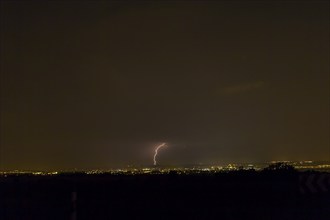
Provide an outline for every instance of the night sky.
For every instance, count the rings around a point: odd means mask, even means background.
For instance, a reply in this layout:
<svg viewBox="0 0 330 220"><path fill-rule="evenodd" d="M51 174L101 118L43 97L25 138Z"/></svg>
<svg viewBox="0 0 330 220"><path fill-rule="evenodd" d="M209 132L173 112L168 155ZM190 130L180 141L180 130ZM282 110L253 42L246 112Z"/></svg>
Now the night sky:
<svg viewBox="0 0 330 220"><path fill-rule="evenodd" d="M1 133L0 170L22 169L27 170L86 169L123 167L129 165L152 165L153 148L164 141L169 145L158 154L159 165L178 165L204 163L255 162L274 160L330 160L329 77L329 2L306 1L288 2L284 1L242 2L218 1L203 2L191 1L169 2L160 1L148 2L87 2L82 1L62 2L1 2Z"/></svg>

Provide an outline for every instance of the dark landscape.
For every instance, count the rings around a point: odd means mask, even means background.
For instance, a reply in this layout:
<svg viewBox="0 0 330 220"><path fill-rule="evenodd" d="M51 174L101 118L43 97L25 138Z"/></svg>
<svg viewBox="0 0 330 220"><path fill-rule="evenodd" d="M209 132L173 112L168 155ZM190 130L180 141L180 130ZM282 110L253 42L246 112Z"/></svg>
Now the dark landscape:
<svg viewBox="0 0 330 220"><path fill-rule="evenodd" d="M326 191L319 189L312 191L299 181L299 176L318 175L329 175L329 173L313 172L286 172L276 171L272 172L240 171L232 171L227 173L209 174L179 175L174 172L167 174L114 175L104 174L95 175L77 174L62 174L55 176L34 176L24 175L1 177L0 182L0 219L50 219L167 219L294 219L327 219L330 213L329 178L323 180Z"/></svg>

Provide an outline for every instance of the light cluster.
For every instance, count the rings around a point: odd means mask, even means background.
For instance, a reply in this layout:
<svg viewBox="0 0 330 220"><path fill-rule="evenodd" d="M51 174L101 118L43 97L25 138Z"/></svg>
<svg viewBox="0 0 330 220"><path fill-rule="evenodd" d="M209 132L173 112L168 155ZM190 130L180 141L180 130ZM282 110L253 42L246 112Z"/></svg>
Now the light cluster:
<svg viewBox="0 0 330 220"><path fill-rule="evenodd" d="M98 169L83 171L54 171L50 172L40 171L22 171L18 170L8 171L0 171L0 176L6 177L10 175L11 176L25 175L34 176L49 176L62 174L75 174L98 175L102 174L121 175L144 175L142 174L150 175L173 174L185 175L194 174L207 174L222 173L231 171L248 170L252 170L259 171L265 168L270 165L278 163L284 163L293 167L298 170L313 170L330 172L330 163L321 162L305 161L272 161L268 163L244 164L230 164L223 166L201 166L203 165L184 167L174 167L158 166L146 167L138 168L130 166L126 168L118 169L112 169L106 170L102 169Z"/></svg>

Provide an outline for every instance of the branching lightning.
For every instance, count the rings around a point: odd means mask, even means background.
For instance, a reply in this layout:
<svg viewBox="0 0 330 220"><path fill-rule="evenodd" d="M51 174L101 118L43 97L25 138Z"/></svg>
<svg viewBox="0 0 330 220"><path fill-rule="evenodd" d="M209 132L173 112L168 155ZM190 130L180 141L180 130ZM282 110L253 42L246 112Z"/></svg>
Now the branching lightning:
<svg viewBox="0 0 330 220"><path fill-rule="evenodd" d="M166 146L166 143L161 143L163 144L158 145L155 150L155 153L153 159L155 167L157 164L156 157L158 153L158 150L161 148Z"/></svg>

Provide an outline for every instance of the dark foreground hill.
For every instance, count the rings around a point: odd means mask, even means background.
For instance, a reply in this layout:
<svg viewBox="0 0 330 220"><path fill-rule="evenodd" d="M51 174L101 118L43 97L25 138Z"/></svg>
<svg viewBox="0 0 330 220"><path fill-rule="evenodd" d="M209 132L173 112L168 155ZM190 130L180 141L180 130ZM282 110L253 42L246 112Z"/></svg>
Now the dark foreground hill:
<svg viewBox="0 0 330 220"><path fill-rule="evenodd" d="M171 219L261 219L265 220L270 219L311 219L316 220L329 219L330 213L330 198L329 191L319 191L315 189L309 191L308 187L311 183L303 185L298 181L301 173L253 172L232 172L208 175L178 175L174 173L165 175L82 175L32 176L13 176L0 179L0 220L16 219L27 220L58 220L75 219L79 220L88 219ZM329 187L329 183L325 181L325 187ZM315 178L310 181L319 181Z"/></svg>

